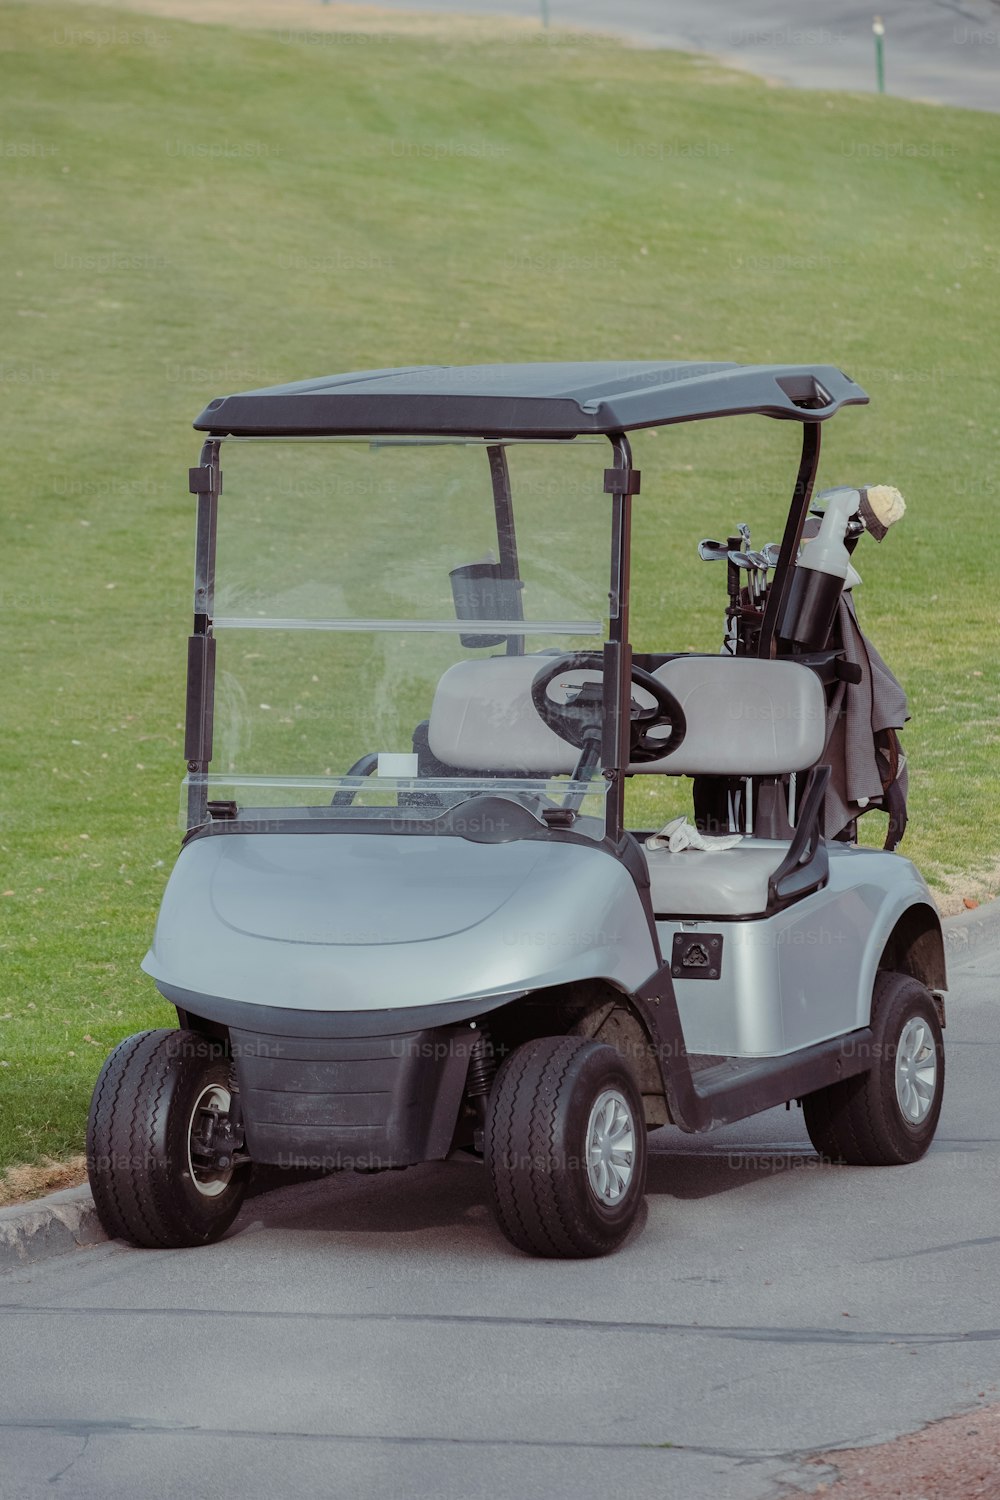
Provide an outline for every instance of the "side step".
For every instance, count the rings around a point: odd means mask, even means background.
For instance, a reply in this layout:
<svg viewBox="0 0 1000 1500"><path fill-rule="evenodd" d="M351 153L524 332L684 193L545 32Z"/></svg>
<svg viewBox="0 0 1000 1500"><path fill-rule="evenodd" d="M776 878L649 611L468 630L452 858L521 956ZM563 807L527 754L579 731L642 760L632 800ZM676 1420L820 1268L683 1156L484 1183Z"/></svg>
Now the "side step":
<svg viewBox="0 0 1000 1500"><path fill-rule="evenodd" d="M873 1034L868 1027L785 1056L753 1059L684 1057L671 1067L667 1085L668 1104L675 1123L686 1131L700 1133L746 1118L870 1069L873 1061Z"/></svg>

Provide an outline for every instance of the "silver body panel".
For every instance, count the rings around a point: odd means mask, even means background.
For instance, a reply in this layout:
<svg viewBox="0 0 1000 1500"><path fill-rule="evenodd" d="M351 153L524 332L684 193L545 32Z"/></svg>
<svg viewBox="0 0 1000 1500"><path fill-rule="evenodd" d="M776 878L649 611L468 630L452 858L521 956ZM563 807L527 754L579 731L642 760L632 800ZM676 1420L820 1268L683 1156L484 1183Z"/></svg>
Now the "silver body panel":
<svg viewBox="0 0 1000 1500"><path fill-rule="evenodd" d="M769 917L740 923L708 918L656 921L662 950L669 957L675 932L721 933L724 940L722 967L719 981L673 979L687 1051L743 1057L781 1056L868 1025L877 964L894 926L908 908L926 905L938 920L927 886L912 863L898 855L833 843L829 845L830 877L827 886Z"/></svg>
<svg viewBox="0 0 1000 1500"><path fill-rule="evenodd" d="M167 885L153 943L142 968L168 990L289 1010L325 1013L389 1011L517 993L587 978L605 979L627 992L637 990L659 965L638 892L627 870L604 850L564 842L533 840L486 845L451 836L248 833L197 838L185 846ZM897 855L833 844L828 886L770 917L747 921L679 918L655 923L666 959L676 932L720 932L725 940L719 980L674 980L687 1051L741 1057L780 1056L867 1025L876 967L892 928L909 907L934 905L914 865Z"/></svg>
<svg viewBox="0 0 1000 1500"><path fill-rule="evenodd" d="M634 991L657 966L655 948L634 882L621 863L602 849L558 841L527 840L485 845L458 837L371 834L240 833L196 838L183 848L165 890L154 938L142 968L162 985L201 995L289 1009L331 1012L403 1009L600 977Z"/></svg>

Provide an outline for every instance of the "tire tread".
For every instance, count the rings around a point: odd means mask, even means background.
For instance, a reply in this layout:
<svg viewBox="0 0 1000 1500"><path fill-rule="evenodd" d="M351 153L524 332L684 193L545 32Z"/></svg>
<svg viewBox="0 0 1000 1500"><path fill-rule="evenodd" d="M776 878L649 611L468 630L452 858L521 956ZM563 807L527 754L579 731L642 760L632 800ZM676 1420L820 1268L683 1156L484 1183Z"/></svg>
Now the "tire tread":
<svg viewBox="0 0 1000 1500"><path fill-rule="evenodd" d="M119 1043L106 1060L95 1087L87 1128L88 1173L98 1215L108 1235L144 1248L172 1248L208 1243L226 1230L242 1201L245 1172L233 1182L240 1188L224 1203L212 1199L212 1212L193 1212L182 1188L183 1164L169 1158L166 1148L177 1091L183 1081L184 1047L195 1047L208 1063L219 1048L196 1032L160 1029L135 1034Z"/></svg>
<svg viewBox="0 0 1000 1500"><path fill-rule="evenodd" d="M939 1046L938 1099L920 1132L908 1135L893 1107L894 1083L886 1079L884 1052L871 1070L821 1089L803 1099L803 1114L809 1137L818 1153L832 1162L865 1166L904 1165L919 1159L929 1146L937 1123L944 1078L944 1058ZM876 977L872 1006L872 1026L876 1047L886 1048L888 1035L894 1031L895 1012L912 1008L918 1000L933 1016L937 1042L941 1043L932 997L921 983L908 975L882 969Z"/></svg>
<svg viewBox="0 0 1000 1500"><path fill-rule="evenodd" d="M570 1154L567 1134L581 1067L586 1067L595 1054L614 1054L614 1050L591 1039L574 1036L541 1037L525 1043L505 1061L495 1081L488 1106L485 1151L491 1200L497 1223L510 1242L527 1253L549 1258L572 1258L606 1253L623 1239L635 1210L622 1225L592 1225L581 1211L573 1171L552 1165ZM644 1130L640 1095L629 1073L635 1101L637 1130ZM645 1141L641 1140L640 1177L645 1169ZM582 1161L575 1168L577 1178L584 1167Z"/></svg>

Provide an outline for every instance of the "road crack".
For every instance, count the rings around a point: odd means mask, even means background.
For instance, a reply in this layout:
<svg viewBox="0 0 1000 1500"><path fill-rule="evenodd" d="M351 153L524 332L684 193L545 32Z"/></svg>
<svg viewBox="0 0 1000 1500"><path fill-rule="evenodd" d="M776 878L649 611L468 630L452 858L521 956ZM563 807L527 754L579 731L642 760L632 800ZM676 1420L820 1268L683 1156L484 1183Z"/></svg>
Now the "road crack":
<svg viewBox="0 0 1000 1500"><path fill-rule="evenodd" d="M0 1303L0 1314L84 1319L121 1318L183 1318L345 1324L427 1325L441 1327L560 1331L572 1333L623 1334L717 1339L789 1345L886 1346L890 1345L927 1346L1000 1342L1000 1328L926 1331L903 1331L808 1327L755 1326L615 1321L560 1317L526 1317L449 1313L283 1311L279 1310L146 1307L105 1307L73 1308L64 1306Z"/></svg>

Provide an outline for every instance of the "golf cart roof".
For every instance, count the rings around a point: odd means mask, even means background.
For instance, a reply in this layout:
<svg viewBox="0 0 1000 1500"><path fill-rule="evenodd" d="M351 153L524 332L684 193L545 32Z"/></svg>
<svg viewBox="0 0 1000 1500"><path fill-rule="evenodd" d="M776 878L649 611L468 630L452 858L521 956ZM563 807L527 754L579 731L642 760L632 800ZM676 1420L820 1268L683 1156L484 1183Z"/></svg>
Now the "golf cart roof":
<svg viewBox="0 0 1000 1500"><path fill-rule="evenodd" d="M754 413L806 423L823 422L844 405L868 403L868 395L834 366L636 361L449 366L432 365L348 373L255 390L214 399L194 422L195 429L223 437L317 437L388 435L540 439L606 434L726 415Z"/></svg>

